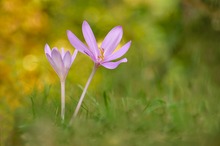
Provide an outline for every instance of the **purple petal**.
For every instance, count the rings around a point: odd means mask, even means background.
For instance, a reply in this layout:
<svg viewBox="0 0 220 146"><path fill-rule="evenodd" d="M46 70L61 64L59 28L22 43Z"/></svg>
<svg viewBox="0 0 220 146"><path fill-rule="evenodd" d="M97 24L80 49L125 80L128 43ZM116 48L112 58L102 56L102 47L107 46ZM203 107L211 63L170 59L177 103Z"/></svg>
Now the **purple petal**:
<svg viewBox="0 0 220 146"><path fill-rule="evenodd" d="M114 69L120 64L124 62L127 62L127 59L125 58L122 59L116 62L107 62L100 64L106 68L110 69Z"/></svg>
<svg viewBox="0 0 220 146"><path fill-rule="evenodd" d="M51 52L50 48L48 44L46 44L45 47L45 54L49 54L47 55L51 56Z"/></svg>
<svg viewBox="0 0 220 146"><path fill-rule="evenodd" d="M131 43L131 41L130 41L127 43L121 48L119 50L115 52L110 56L106 58L106 61L114 60L117 59L121 57L127 52L130 47Z"/></svg>
<svg viewBox="0 0 220 146"><path fill-rule="evenodd" d="M58 68L49 54L46 54L46 56L52 67L55 71L60 78L60 72L59 68Z"/></svg>
<svg viewBox="0 0 220 146"><path fill-rule="evenodd" d="M67 30L67 35L70 42L73 46L73 47L82 53L87 55L91 57L93 57L93 55L89 49L88 49L86 45L81 42L71 31Z"/></svg>
<svg viewBox="0 0 220 146"><path fill-rule="evenodd" d="M84 20L82 27L83 35L85 39L85 40L87 43L92 53L94 54L95 58L97 58L99 50L98 49L97 43L95 37L91 28L89 24L85 21Z"/></svg>
<svg viewBox="0 0 220 146"><path fill-rule="evenodd" d="M52 53L55 49L60 55L60 53L57 47L53 47L55 48L52 48L51 54L52 56Z"/></svg>
<svg viewBox="0 0 220 146"><path fill-rule="evenodd" d="M61 76L59 77L62 77L63 76L65 71L64 70L64 64L62 60L60 52L56 49L53 49L51 53L51 57L55 64L57 68L59 73Z"/></svg>
<svg viewBox="0 0 220 146"><path fill-rule="evenodd" d="M111 54L112 54L112 53L116 48L121 40L123 33L122 27L121 26L117 26L113 28L107 35L102 43L101 48L103 48L105 51L105 56L107 56Z"/></svg>
<svg viewBox="0 0 220 146"><path fill-rule="evenodd" d="M77 55L78 51L76 48L71 58L71 65L75 59Z"/></svg>
<svg viewBox="0 0 220 146"><path fill-rule="evenodd" d="M64 56L63 61L65 69L67 69L70 70L69 69L71 65L71 55L69 51L67 51ZM68 71L67 71L67 72L68 72Z"/></svg>
<svg viewBox="0 0 220 146"><path fill-rule="evenodd" d="M61 50L61 55L62 59L64 59L65 51L63 47Z"/></svg>

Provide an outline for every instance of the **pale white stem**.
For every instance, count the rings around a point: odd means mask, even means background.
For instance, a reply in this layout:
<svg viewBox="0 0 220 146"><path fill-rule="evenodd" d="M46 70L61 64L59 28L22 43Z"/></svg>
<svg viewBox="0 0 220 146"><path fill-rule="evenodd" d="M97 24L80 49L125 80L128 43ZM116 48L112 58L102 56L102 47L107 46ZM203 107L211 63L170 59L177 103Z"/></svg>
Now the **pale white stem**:
<svg viewBox="0 0 220 146"><path fill-rule="evenodd" d="M85 87L79 101L73 115L70 121L69 125L70 125L74 122L73 121L77 115L81 106L82 102L84 98L89 85L97 69L96 63L93 68L92 73L90 75Z"/></svg>
<svg viewBox="0 0 220 146"><path fill-rule="evenodd" d="M65 114L65 80L63 81L61 81L61 116L62 122L64 122Z"/></svg>

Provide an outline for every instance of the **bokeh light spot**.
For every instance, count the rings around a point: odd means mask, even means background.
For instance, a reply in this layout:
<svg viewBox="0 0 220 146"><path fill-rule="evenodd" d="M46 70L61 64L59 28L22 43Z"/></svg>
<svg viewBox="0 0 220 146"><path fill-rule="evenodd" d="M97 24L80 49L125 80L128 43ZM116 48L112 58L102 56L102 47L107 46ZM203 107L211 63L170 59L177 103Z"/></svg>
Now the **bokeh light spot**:
<svg viewBox="0 0 220 146"><path fill-rule="evenodd" d="M30 71L34 71L38 66L38 58L36 56L29 54L31 55L26 55L23 59L23 66L25 70Z"/></svg>

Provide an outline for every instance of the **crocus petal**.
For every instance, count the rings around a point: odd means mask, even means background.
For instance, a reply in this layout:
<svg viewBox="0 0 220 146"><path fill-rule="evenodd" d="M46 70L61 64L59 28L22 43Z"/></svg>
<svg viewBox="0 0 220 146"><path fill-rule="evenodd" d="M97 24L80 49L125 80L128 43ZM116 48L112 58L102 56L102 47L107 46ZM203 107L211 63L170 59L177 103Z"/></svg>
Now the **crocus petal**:
<svg viewBox="0 0 220 146"><path fill-rule="evenodd" d="M60 78L61 76L60 72L59 68L58 68L49 54L46 54L46 56L52 67L55 71Z"/></svg>
<svg viewBox="0 0 220 146"><path fill-rule="evenodd" d="M118 45L121 40L123 33L122 27L121 26L117 26L113 28L107 35L102 43L101 48L103 48L105 50L105 54L103 55L107 56L111 54L112 54L112 53Z"/></svg>
<svg viewBox="0 0 220 146"><path fill-rule="evenodd" d="M51 53L51 57L58 69L60 75L62 76L64 73L64 64L62 60L61 56L58 50L57 49L53 49Z"/></svg>
<svg viewBox="0 0 220 146"><path fill-rule="evenodd" d="M107 57L105 61L109 61L117 59L121 57L127 52L130 47L131 43L131 41L130 41L127 43L121 48L117 51L112 54L111 56Z"/></svg>
<svg viewBox="0 0 220 146"><path fill-rule="evenodd" d="M97 58L99 50L98 49L97 43L92 30L88 23L85 21L84 20L82 27L83 35L85 39L85 40L89 47L92 53L94 54L95 58Z"/></svg>
<svg viewBox="0 0 220 146"><path fill-rule="evenodd" d="M100 64L106 68L110 69L114 69L120 64L124 62L127 62L127 59L125 58L122 59L116 62L107 62Z"/></svg>
<svg viewBox="0 0 220 146"><path fill-rule="evenodd" d="M51 56L51 52L50 48L48 44L46 44L45 47L45 54L47 54Z"/></svg>
<svg viewBox="0 0 220 146"><path fill-rule="evenodd" d="M51 52L51 56L52 55L52 51L56 50L59 54L60 54L60 53L57 47L54 47Z"/></svg>
<svg viewBox="0 0 220 146"><path fill-rule="evenodd" d="M71 55L69 51L68 50L65 54L64 59L63 57L63 61L65 69L68 69L68 71L71 65Z"/></svg>
<svg viewBox="0 0 220 146"><path fill-rule="evenodd" d="M62 59L63 59L65 55L65 51L64 48L61 48L61 55Z"/></svg>
<svg viewBox="0 0 220 146"><path fill-rule="evenodd" d="M70 42L73 46L73 47L82 53L94 58L93 54L91 52L87 47L87 46L80 41L71 31L67 30L67 35Z"/></svg>
<svg viewBox="0 0 220 146"><path fill-rule="evenodd" d="M74 61L77 55L78 51L76 48L71 58L71 66L73 62Z"/></svg>

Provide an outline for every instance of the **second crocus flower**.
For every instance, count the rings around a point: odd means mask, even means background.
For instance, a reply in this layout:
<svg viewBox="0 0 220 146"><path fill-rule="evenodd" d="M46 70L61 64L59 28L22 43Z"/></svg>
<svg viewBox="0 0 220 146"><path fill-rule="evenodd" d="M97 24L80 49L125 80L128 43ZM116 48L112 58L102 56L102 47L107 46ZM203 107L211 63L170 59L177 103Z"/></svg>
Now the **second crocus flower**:
<svg viewBox="0 0 220 146"><path fill-rule="evenodd" d="M55 71L60 79L61 87L61 117L62 121L64 121L65 113L65 81L70 68L72 64L76 57L78 51L76 49L73 54L72 56L69 51L65 51L62 47L61 51L60 51L55 47L51 50L48 44L46 44L45 47L45 54L52 67Z"/></svg>

